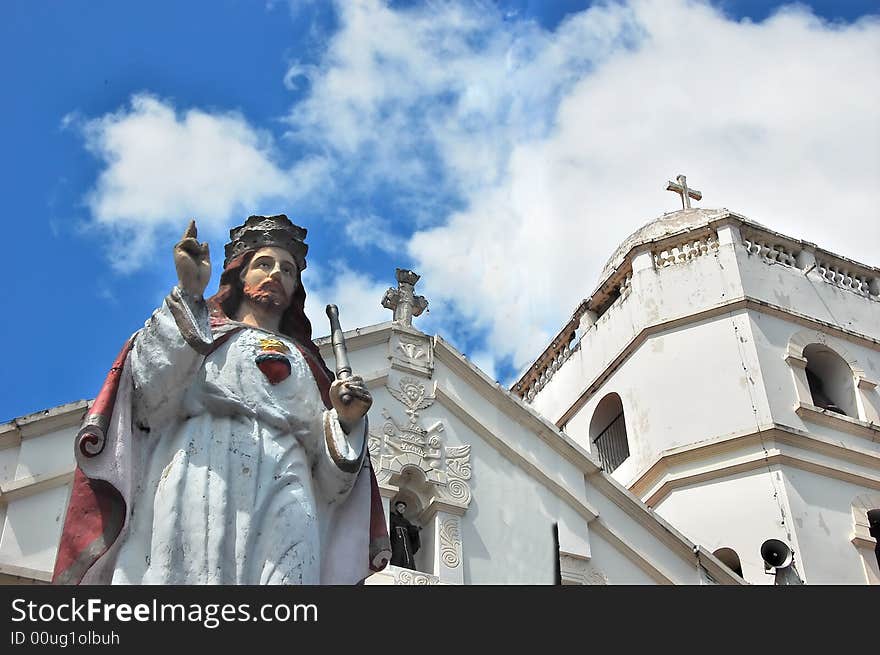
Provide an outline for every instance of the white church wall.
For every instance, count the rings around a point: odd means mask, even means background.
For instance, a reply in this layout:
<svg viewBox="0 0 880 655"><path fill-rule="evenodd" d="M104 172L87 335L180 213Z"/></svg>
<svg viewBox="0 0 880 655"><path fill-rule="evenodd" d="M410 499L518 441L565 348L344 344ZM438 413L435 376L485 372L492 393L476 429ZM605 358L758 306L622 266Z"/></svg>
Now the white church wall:
<svg viewBox="0 0 880 655"><path fill-rule="evenodd" d="M699 584L700 580L693 559L669 555L667 545L663 543L656 533L634 519L632 506L622 507L614 501L614 497L605 494L588 481L588 501L599 510L599 518L590 524L590 545L592 549L597 538L609 543L612 537L619 542L615 550L617 555L606 562L599 553L594 553L593 557L611 583L633 579L635 568L641 572L634 578L640 579L643 573L651 584ZM634 559L625 557L624 553L627 549L639 554L640 563Z"/></svg>
<svg viewBox="0 0 880 655"><path fill-rule="evenodd" d="M461 542L460 582L467 584L546 584L552 582L555 564L551 526L558 522L561 549L575 579L647 583L698 583L700 579L692 546L668 526L662 526L620 486L603 478L589 456L485 375L441 339L433 340L433 379L398 370L379 372L370 384L374 399L373 435L380 429L379 416L393 418L398 425L406 423L405 404L397 385L423 385L426 402L418 411L417 424L440 437L443 448L469 447L469 501L458 511ZM422 571L440 582L457 583L449 571L438 570L435 559L422 552L416 559ZM386 496L396 494L397 485L418 484L402 470L399 476L378 475ZM436 527L430 505L421 515L423 531L422 549L431 549ZM608 553L600 557L592 552L593 524ZM387 583L400 577L400 571L388 571L370 583ZM603 489L593 486L594 479L603 482ZM383 345L376 343L366 347L380 350Z"/></svg>
<svg viewBox="0 0 880 655"><path fill-rule="evenodd" d="M736 267L735 243L730 242L722 234L718 234L719 244L717 248L683 262L663 266L647 260L642 270L634 275L634 291L639 293L643 325L652 325L692 315L737 297L741 294L742 286ZM692 241L706 234L706 228L675 238L668 239L663 242L674 243L684 240ZM654 246L654 251L662 250L664 246ZM634 260L634 269L639 268L638 262ZM649 250L643 257L651 257ZM719 232L730 228L723 227Z"/></svg>
<svg viewBox="0 0 880 655"><path fill-rule="evenodd" d="M591 534L591 548L594 554L593 559L597 562L602 562L601 566L596 567L601 577L597 576L596 583L600 583L604 578L605 584L624 585L654 585L658 582L641 568L633 565L632 561L625 557L616 546L598 534Z"/></svg>
<svg viewBox="0 0 880 655"><path fill-rule="evenodd" d="M75 465L73 447L74 437L86 408L86 402L78 402L26 416L4 425L0 449L0 468L2 472L0 502L3 510L0 525L0 578L7 582L18 582L19 578L7 578L2 576L19 576L41 581L50 580Z"/></svg>
<svg viewBox="0 0 880 655"><path fill-rule="evenodd" d="M38 437L33 437L23 440L20 446L16 470L15 479L53 475L69 471L74 468L75 462L73 445L78 426L69 426Z"/></svg>
<svg viewBox="0 0 880 655"><path fill-rule="evenodd" d="M0 448L0 486L15 479L16 472L18 464L18 446L11 447Z"/></svg>
<svg viewBox="0 0 880 655"><path fill-rule="evenodd" d="M541 553L552 517L560 517L560 545L562 551L577 556L589 556L589 569L607 576L609 581L627 581L698 584L699 577L691 546L671 526L658 524L649 512L618 484L602 476L586 458L584 451L574 451L557 432L535 427L540 421L530 420L515 401L512 407L510 397L501 397L494 389L480 383L483 374L463 375L459 367L448 368L445 364L449 357L442 356L435 373L440 389L452 388L457 402L481 428L466 438L482 439L485 445L471 448L485 453L491 472L485 472L474 463L473 491L475 500L495 509L492 514L481 518L506 525L510 523L506 515L519 518L524 510L524 499L534 496L541 510L533 516L534 552ZM505 532L496 525L474 523L475 530L486 543L488 534L502 553L505 548ZM604 557L592 552L593 537L614 542L615 557ZM584 510L575 511L580 498L597 517L585 516ZM534 468L547 477L539 481ZM451 420L453 429L458 430L458 420ZM509 447L518 458L504 453ZM486 431L498 436L486 440ZM479 567L483 562L471 562Z"/></svg>
<svg viewBox="0 0 880 655"><path fill-rule="evenodd" d="M872 489L793 467L785 467L783 471L791 512L792 529L796 532L801 553L799 568L808 584L867 584L862 557L852 542L854 528L851 508L853 499L862 494L876 493L876 489Z"/></svg>
<svg viewBox="0 0 880 655"><path fill-rule="evenodd" d="M552 472L554 482L566 489L579 498L583 497L582 472L578 466L567 461L549 441L556 439L555 433L551 433L549 428L539 435L511 417L509 413L495 406L459 376L440 363L435 371L434 379L447 397L471 416L473 423L482 426L481 433L503 436L504 442L510 445L516 455L525 459L540 470ZM445 417L449 416L449 403L445 403L442 409L435 406L426 411L426 416L435 415ZM505 447L503 443L495 443L496 447Z"/></svg>
<svg viewBox="0 0 880 655"><path fill-rule="evenodd" d="M470 483L473 499L461 520L464 557L464 583L469 584L517 583L528 584L552 584L554 573L552 523L560 523L560 543L563 550L585 556L589 555L587 522L585 518L529 469L530 465L542 471L550 472L555 483L563 486L577 499L584 500L583 472L506 413L491 404L473 387L439 362L434 377L437 383L473 419L467 423L449 411L448 402L438 402L424 412L424 424L443 421L445 442L452 446L470 445L472 476ZM486 442L487 432L503 440L502 449L510 448L509 456L498 450L499 444ZM475 423L484 427L478 432L472 427Z"/></svg>
<svg viewBox="0 0 880 655"><path fill-rule="evenodd" d="M655 461L663 451L718 436L754 431L758 422L766 422L769 412L764 399L763 384L747 318L742 311L732 316L722 316L674 328L648 338L592 396L566 427L566 432L582 446L594 450L588 439L589 423L598 403L611 391L622 397L631 457L614 472L615 478L629 484Z"/></svg>
<svg viewBox="0 0 880 655"><path fill-rule="evenodd" d="M683 319L718 306L742 295L742 289L736 265L735 245L727 234L729 228L721 227L719 236L722 240L718 248L684 262L665 266L655 264L651 245L634 255L632 260L633 276L629 291L615 301L584 334L579 349L553 376L533 400L533 408L556 422L578 397L629 345L645 328ZM655 246L653 250L662 251L662 246ZM664 242L676 243L674 238Z"/></svg>
<svg viewBox="0 0 880 655"><path fill-rule="evenodd" d="M778 467L774 466L760 470L755 470L676 489L664 498L655 508L656 512L680 530L689 538L712 552L723 547L732 548L739 555L744 579L753 584L773 584L773 577L764 573L764 566L759 547L766 539L775 538L793 545L794 550L798 550L795 534L790 541L786 533L794 528L783 526L783 515L790 517L785 487Z"/></svg>
<svg viewBox="0 0 880 655"><path fill-rule="evenodd" d="M0 573L30 575L43 580L50 580L53 568L69 493L70 485L66 484L16 499L8 504L0 543Z"/></svg>

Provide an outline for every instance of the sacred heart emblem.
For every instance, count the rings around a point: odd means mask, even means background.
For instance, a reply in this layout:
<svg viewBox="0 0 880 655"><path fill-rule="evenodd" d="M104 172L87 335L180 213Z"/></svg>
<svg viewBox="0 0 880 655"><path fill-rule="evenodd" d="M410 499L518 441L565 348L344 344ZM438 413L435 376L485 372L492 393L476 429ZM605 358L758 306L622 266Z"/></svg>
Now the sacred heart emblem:
<svg viewBox="0 0 880 655"><path fill-rule="evenodd" d="M290 352L289 348L282 342L276 339L267 338L260 340L260 351L255 360L258 368L263 372L271 384L275 385L286 379L291 373L291 365L289 360L286 355Z"/></svg>

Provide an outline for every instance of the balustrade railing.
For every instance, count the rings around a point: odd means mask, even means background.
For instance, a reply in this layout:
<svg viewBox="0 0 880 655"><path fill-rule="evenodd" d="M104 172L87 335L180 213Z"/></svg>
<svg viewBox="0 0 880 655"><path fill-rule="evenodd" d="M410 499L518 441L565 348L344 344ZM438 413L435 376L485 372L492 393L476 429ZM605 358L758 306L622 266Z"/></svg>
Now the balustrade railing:
<svg viewBox="0 0 880 655"><path fill-rule="evenodd" d="M685 240L666 244L654 252L654 265L659 268L688 262L698 257L718 251L718 240L715 234L710 233L694 237L693 235L689 236Z"/></svg>
<svg viewBox="0 0 880 655"><path fill-rule="evenodd" d="M759 256L767 263L778 263L787 266L793 267L797 265L797 251L790 247L769 241L753 235L747 236L743 235L743 244L746 250L749 254Z"/></svg>
<svg viewBox="0 0 880 655"><path fill-rule="evenodd" d="M806 275L814 269L820 278L824 281L868 298L880 299L880 277L875 269L871 269L843 259L839 259L827 253L814 252L812 248L806 249L793 240L786 243L782 237L775 238L770 234L765 235L752 229L742 231L742 245L749 254L760 257L763 262L769 264L779 264L789 267L802 269Z"/></svg>
<svg viewBox="0 0 880 655"><path fill-rule="evenodd" d="M840 263L834 263L817 255L816 259L817 271L823 280L844 289L849 290L864 296L876 299L880 298L880 280L866 271L860 271L855 267Z"/></svg>

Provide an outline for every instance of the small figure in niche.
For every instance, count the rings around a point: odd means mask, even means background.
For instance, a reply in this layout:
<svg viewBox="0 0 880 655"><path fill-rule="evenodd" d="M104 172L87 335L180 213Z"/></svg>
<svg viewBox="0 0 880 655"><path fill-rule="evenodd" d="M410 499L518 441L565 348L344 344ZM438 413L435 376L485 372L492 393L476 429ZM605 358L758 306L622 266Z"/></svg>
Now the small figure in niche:
<svg viewBox="0 0 880 655"><path fill-rule="evenodd" d="M404 501L398 500L394 505L394 510L390 512L390 536L392 555L390 563L396 566L415 570L415 553L420 549L420 538L419 533L422 528L413 524L404 516L407 506Z"/></svg>

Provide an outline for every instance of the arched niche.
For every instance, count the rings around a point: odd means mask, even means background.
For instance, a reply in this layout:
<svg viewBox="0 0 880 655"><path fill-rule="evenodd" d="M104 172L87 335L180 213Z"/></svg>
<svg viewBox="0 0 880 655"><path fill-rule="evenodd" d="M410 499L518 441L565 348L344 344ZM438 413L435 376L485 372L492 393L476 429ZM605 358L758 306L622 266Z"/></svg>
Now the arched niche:
<svg viewBox="0 0 880 655"><path fill-rule="evenodd" d="M716 557L729 568L742 578L743 576L741 562L739 556L734 549L727 547L721 547L712 553Z"/></svg>
<svg viewBox="0 0 880 655"><path fill-rule="evenodd" d="M404 466L396 481L398 485L398 492L389 500L389 528L393 525L393 518L390 514L395 509L398 502L403 502L407 506L403 515L407 521L419 528L423 527L421 518L429 500L427 482L424 472L416 466ZM414 570L433 575L431 556L424 547L420 534L414 557ZM395 546L395 537L389 530L389 536L392 541L392 550Z"/></svg>
<svg viewBox="0 0 880 655"><path fill-rule="evenodd" d="M803 355L807 361L806 370L807 380L813 404L818 407L846 415L852 418L858 418L853 371L845 360L827 345L819 343L811 343L804 348Z"/></svg>
<svg viewBox="0 0 880 655"><path fill-rule="evenodd" d="M589 434L592 453L597 454L605 470L610 473L616 469L630 455L623 405L619 395L612 392L603 397L597 405L590 423Z"/></svg>
<svg viewBox="0 0 880 655"><path fill-rule="evenodd" d="M798 415L805 411L809 414L811 408L818 408L827 416L837 415L862 422L861 434L874 438L876 430L875 426L880 422L880 395L877 391L877 382L868 378L856 358L849 353L842 341L820 331L812 330L801 330L790 337L784 358L792 373L799 406ZM846 427L839 423L836 427Z"/></svg>

